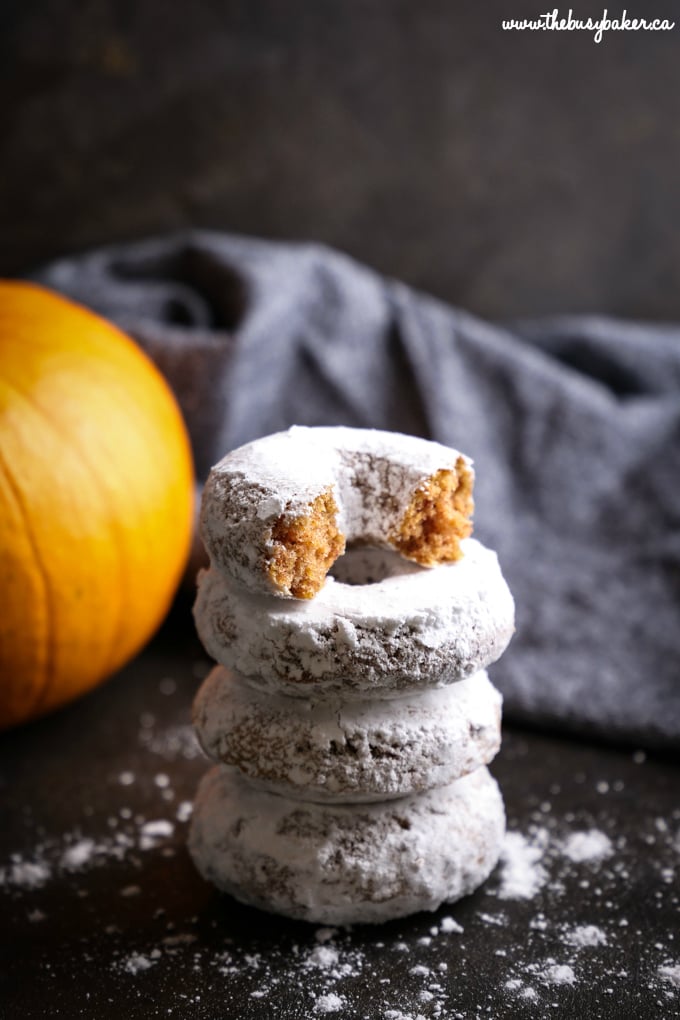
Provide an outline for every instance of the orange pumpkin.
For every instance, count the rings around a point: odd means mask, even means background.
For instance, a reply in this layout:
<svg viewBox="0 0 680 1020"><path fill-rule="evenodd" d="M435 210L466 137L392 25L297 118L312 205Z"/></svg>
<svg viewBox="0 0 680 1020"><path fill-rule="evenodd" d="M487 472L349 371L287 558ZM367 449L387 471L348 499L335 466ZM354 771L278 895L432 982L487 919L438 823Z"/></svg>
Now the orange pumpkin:
<svg viewBox="0 0 680 1020"><path fill-rule="evenodd" d="M117 328L84 308L42 288L23 282L0 281L0 729L41 715L87 691L122 666L147 641L167 612L188 555L193 515L193 471L188 438L178 407L164 379L140 349Z"/></svg>

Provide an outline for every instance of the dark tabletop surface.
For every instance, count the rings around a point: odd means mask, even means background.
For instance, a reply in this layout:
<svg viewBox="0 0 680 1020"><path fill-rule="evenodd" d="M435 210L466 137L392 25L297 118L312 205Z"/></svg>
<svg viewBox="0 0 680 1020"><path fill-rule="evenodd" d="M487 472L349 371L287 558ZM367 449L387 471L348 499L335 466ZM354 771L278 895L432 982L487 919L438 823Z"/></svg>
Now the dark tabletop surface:
<svg viewBox="0 0 680 1020"><path fill-rule="evenodd" d="M51 717L4 735L0 742L0 898L0 1018L55 1017L303 1018L321 1016L408 1020L412 1018L669 1017L680 1016L680 925L679 920L680 806L677 765L639 750L592 745L506 726L502 750L493 767L506 799L510 836L506 858L481 890L458 904L382 926L337 930L292 922L242 907L203 882L194 870L185 847L190 800L207 764L194 742L189 723L190 700L209 664L186 623L186 607L176 612L150 647L104 687Z"/></svg>

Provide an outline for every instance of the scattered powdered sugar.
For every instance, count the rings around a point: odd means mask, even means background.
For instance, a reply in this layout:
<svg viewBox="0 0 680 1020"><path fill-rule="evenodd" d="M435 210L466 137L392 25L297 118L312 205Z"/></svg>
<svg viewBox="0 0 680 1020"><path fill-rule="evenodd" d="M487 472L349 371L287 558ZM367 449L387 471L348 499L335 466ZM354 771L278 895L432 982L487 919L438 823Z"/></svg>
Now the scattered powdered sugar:
<svg viewBox="0 0 680 1020"><path fill-rule="evenodd" d="M9 885L21 889L33 889L41 887L51 878L51 870L45 861L26 861L18 855L13 855L10 863L6 868L0 869L0 885Z"/></svg>
<svg viewBox="0 0 680 1020"><path fill-rule="evenodd" d="M127 861L138 868L140 862L135 856L136 851L146 852L161 848L163 853L173 852L166 846L175 835L175 822L161 818L146 821L127 809L121 809L119 817L128 823L126 831L118 830L110 835L86 836L79 832L66 833L59 838L48 838L36 844L30 857L12 854L8 863L0 867L0 886L17 893L39 889L60 875L79 874L101 867L112 861ZM185 823L191 815L191 802L185 801L178 806L176 817L178 822ZM141 891L138 885L130 885L120 890L123 897L135 895ZM119 820L111 817L108 821L113 828L118 827Z"/></svg>
<svg viewBox="0 0 680 1020"><path fill-rule="evenodd" d="M547 840L547 832L542 828L528 838L518 831L511 831L506 834L501 861L501 884L498 894L501 899L531 899L543 887L547 879L547 873L541 862Z"/></svg>
<svg viewBox="0 0 680 1020"><path fill-rule="evenodd" d="M67 870L79 870L90 865L93 857L97 851L97 847L95 841L90 838L84 838L79 840L67 848L64 852L61 859L61 867Z"/></svg>
<svg viewBox="0 0 680 1020"><path fill-rule="evenodd" d="M574 832L565 840L562 846L562 853L572 861L576 863L599 861L611 855L613 851L612 843L608 836L599 830L591 829L592 830Z"/></svg>
<svg viewBox="0 0 680 1020"><path fill-rule="evenodd" d="M70 834L66 834L61 841L49 840L37 845L30 861L15 854L8 866L0 870L0 884L18 890L39 888L60 874L77 872L99 866L111 859L121 860L134 844L134 840L122 833L117 833L115 837L104 837L96 841L89 838L75 838Z"/></svg>
<svg viewBox="0 0 680 1020"><path fill-rule="evenodd" d="M486 912L480 911L477 916L486 924L502 927L507 924L507 917L503 914L490 914Z"/></svg>
<svg viewBox="0 0 680 1020"><path fill-rule="evenodd" d="M178 822L183 823L187 822L191 817L193 810L193 804L191 801L185 800L178 805L176 812L176 818Z"/></svg>
<svg viewBox="0 0 680 1020"><path fill-rule="evenodd" d="M445 916L440 923L440 931L443 933L455 933L459 934L464 932L463 927L459 924L450 916Z"/></svg>
<svg viewBox="0 0 680 1020"><path fill-rule="evenodd" d="M314 1003L314 1012L326 1014L336 1012L344 1007L345 1001L343 997L335 993L329 992L318 996Z"/></svg>
<svg viewBox="0 0 680 1020"><path fill-rule="evenodd" d="M474 898L446 908L447 914L410 918L399 927L364 931L324 926L271 937L266 920L254 932L233 927L226 904L225 919L187 918L173 899L158 902L145 882L145 869L185 840L184 826L192 816L191 775L183 761L194 755L185 727L163 728L145 713L139 742L157 758L145 769L136 757L107 772L110 789L120 806L106 804L107 816L83 811L84 822L61 835L48 835L36 825L34 842L0 862L0 885L18 926L41 925L36 947L36 966L55 966L47 938L60 908L52 890L40 892L51 881L62 880L65 895L84 897L96 890L98 917L96 939L109 939L111 978L137 996L166 982L174 1013L181 1016L186 1002L200 991L206 1016L212 1014L206 1003L208 988L222 988L234 1015L277 1015L279 1003L297 1000L296 1016L374 1017L386 1020L456 1020L463 1017L498 1020L510 1015L542 1016L579 1015L576 997L587 994L593 1015L627 1015L613 1007L630 1006L630 1015L646 1015L640 996L651 993L661 1016L670 1016L680 991L679 939L671 927L651 940L630 906L628 894L643 868L658 880L645 909L664 911L676 904L680 810L662 819L641 809L639 835L617 831L614 812L561 814L549 806L560 790L540 791L533 811L512 820L499 867ZM99 881L88 886L88 873L109 865L113 868L110 887ZM616 795L617 777L607 776L610 797ZM471 985L479 996L479 1006L469 1006ZM485 962L483 982L477 980L480 955ZM162 796L172 789L178 790L171 805ZM657 847L651 858L645 856L646 845ZM178 985L175 975L181 971L187 982ZM94 894L82 906L95 907ZM179 769L166 763L181 759ZM206 939L207 923L215 933Z"/></svg>
<svg viewBox="0 0 680 1020"><path fill-rule="evenodd" d="M175 761L179 759L190 760L203 756L192 726L188 724L172 726L161 730L156 730L154 717L143 717L138 736L140 745L149 751L169 761Z"/></svg>
<svg viewBox="0 0 680 1020"><path fill-rule="evenodd" d="M658 966L657 972L660 978L675 988L680 989L680 964L667 964L669 963Z"/></svg>
<svg viewBox="0 0 680 1020"><path fill-rule="evenodd" d="M559 985L573 985L576 981L576 976L572 967L567 964L550 963L543 972L539 973L539 977L548 984Z"/></svg>
<svg viewBox="0 0 680 1020"><path fill-rule="evenodd" d="M312 951L306 961L306 966L312 967L327 968L337 964L339 955L338 950L334 947L325 945L321 945Z"/></svg>
<svg viewBox="0 0 680 1020"><path fill-rule="evenodd" d="M135 976L144 971L148 970L157 963L160 956L160 951L154 951L149 955L145 955L135 952L122 961L121 967L123 971Z"/></svg>
<svg viewBox="0 0 680 1020"><path fill-rule="evenodd" d="M174 831L174 826L171 822L164 819L160 819L146 822L141 827L139 845L141 850L147 850L156 848L160 842L172 836Z"/></svg>
<svg viewBox="0 0 680 1020"><path fill-rule="evenodd" d="M614 854L613 844L607 834L596 829L572 832L563 839L551 839L547 828L533 826L527 836L518 831L509 831L506 835L500 863L500 884L498 892L499 899L532 899L543 889L549 878L548 859L563 856L574 864L589 863L598 863Z"/></svg>
<svg viewBox="0 0 680 1020"><path fill-rule="evenodd" d="M385 1020L425 1020L425 1017L419 1013L415 1015L405 1013L399 1009L387 1009L383 1015Z"/></svg>
<svg viewBox="0 0 680 1020"><path fill-rule="evenodd" d="M596 925L578 925L565 933L564 938L565 943L575 948L579 949L588 947L603 946L607 944L607 938L604 931Z"/></svg>

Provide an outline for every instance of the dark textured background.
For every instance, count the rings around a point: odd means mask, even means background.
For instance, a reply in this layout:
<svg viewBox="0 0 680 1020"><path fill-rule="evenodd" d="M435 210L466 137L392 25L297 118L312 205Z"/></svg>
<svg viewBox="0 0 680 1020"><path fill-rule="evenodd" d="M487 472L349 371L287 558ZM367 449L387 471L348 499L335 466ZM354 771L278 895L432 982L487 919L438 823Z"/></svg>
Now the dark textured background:
<svg viewBox="0 0 680 1020"><path fill-rule="evenodd" d="M57 254L190 225L279 238L321 240L457 305L490 317L591 310L647 318L679 318L680 219L680 28L670 33L609 33L598 46L587 36L568 33L504 33L500 17L535 15L553 5L516 0L457 3L452 0L257 0L194 0L193 4L146 0L5 0L1 6L0 103L0 273L20 273ZM671 15L678 5L644 0L630 14ZM575 15L601 14L601 5L580 0Z"/></svg>

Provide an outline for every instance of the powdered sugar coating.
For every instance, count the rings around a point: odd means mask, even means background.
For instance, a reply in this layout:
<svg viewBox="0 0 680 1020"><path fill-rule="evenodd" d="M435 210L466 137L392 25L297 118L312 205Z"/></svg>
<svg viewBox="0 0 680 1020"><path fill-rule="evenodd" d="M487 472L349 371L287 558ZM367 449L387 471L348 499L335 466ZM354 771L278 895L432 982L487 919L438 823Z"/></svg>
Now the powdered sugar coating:
<svg viewBox="0 0 680 1020"><path fill-rule="evenodd" d="M194 702L194 723L198 739L209 757L236 767L258 785L289 796L318 801L365 802L388 799L448 784L493 759L500 747L501 696L482 672L454 685L394 699L348 703L336 699L319 702L259 692L219 665L203 684Z"/></svg>
<svg viewBox="0 0 680 1020"><path fill-rule="evenodd" d="M189 840L189 849L200 874L241 901L275 913L323 924L379 923L422 910L434 910L471 892L489 876L500 854L505 826L503 803L497 786L485 766L445 787L387 802L364 805L325 805L295 800L258 790L232 770L218 765L203 778L198 789Z"/></svg>
<svg viewBox="0 0 680 1020"><path fill-rule="evenodd" d="M451 684L483 669L500 657L514 632L514 604L494 553L471 538L460 543L465 555L458 561L427 569L409 562L396 554L366 550L358 554L361 561L378 555L377 583L347 584L329 577L313 601L284 600L251 594L233 585L215 567L201 573L194 613L199 636L210 655L263 690L318 698L341 693L345 700L398 695L403 692Z"/></svg>
<svg viewBox="0 0 680 1020"><path fill-rule="evenodd" d="M471 474L471 461L455 450L422 438L377 430L340 427L297 427L268 436L234 450L213 467L203 493L201 516L201 535L212 562L231 579L251 592L289 597L291 593L276 584L267 570L273 551L272 529L281 515L304 516L312 502L324 492L331 491L339 510L337 524L348 542L358 539L376 545L388 544L388 537L399 524L414 494L439 470L454 470L461 457Z"/></svg>

